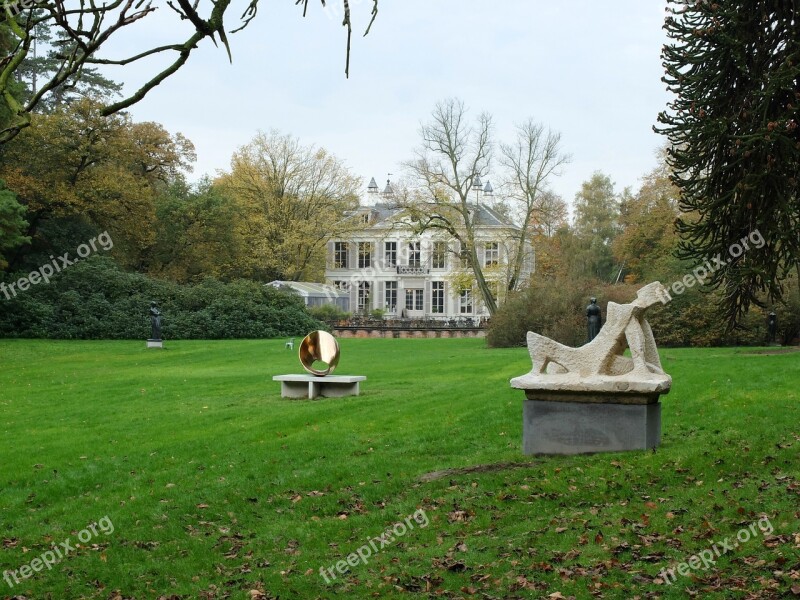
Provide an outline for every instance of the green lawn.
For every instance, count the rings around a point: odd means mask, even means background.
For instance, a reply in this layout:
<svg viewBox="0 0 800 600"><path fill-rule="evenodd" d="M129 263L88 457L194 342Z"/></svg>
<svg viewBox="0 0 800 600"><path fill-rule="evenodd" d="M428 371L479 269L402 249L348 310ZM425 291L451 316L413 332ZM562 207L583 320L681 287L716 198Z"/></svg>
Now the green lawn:
<svg viewBox="0 0 800 600"><path fill-rule="evenodd" d="M509 388L508 380L531 369L525 349L487 350L482 340L343 340L338 374L366 374L361 397L310 401L281 399L273 375L299 371L296 354L284 349L282 341L167 341L165 351L145 350L143 342L65 342L0 340L0 423L3 453L0 462L0 569L17 572L0 581L0 597L54 598L368 598L372 597L517 598L685 598L688 591L705 598L777 598L800 592L800 353L765 354L753 349L663 350L664 367L673 377L673 389L663 402L663 440L658 451L571 457L525 457L520 453L522 392ZM657 573L736 538L742 543L668 585ZM506 462L531 463L519 468L462 474L422 483L419 477L436 470ZM341 575L335 564L370 544L370 556ZM58 561L44 553L67 541L74 547ZM375 539L397 523L404 523L382 549ZM44 555L52 563L49 569L33 560Z"/></svg>

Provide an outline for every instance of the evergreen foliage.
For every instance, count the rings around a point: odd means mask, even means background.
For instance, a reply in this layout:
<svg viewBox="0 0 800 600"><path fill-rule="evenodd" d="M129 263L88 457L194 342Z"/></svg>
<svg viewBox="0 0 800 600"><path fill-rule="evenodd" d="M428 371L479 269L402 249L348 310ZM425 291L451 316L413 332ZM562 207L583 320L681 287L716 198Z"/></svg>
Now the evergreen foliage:
<svg viewBox="0 0 800 600"><path fill-rule="evenodd" d="M664 25L672 42L664 47L665 82L677 97L658 118L671 144L669 159L674 182L681 192L680 208L691 215L677 222L681 237L680 256L698 263L717 255L726 255L730 246L757 229L766 240L766 245L730 261L726 267L715 272L711 285L721 289L721 309L730 325L740 323L750 305L783 297L785 289L781 282L800 261L800 201L798 194L800 159L800 16L800 3L796 0L737 0L725 2L670 0L671 12Z"/></svg>
<svg viewBox="0 0 800 600"><path fill-rule="evenodd" d="M4 183L0 180L0 270L8 265L4 253L30 241L24 234L28 223L24 220L25 209L17 200L16 195L5 187Z"/></svg>

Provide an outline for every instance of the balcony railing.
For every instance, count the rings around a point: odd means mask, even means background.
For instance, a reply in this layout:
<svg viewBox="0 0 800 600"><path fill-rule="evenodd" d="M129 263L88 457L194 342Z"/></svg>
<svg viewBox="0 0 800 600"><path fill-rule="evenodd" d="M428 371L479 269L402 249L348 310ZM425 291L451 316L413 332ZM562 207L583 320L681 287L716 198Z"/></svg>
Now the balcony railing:
<svg viewBox="0 0 800 600"><path fill-rule="evenodd" d="M336 328L383 329L484 329L488 323L488 317L435 317L431 316L415 318L400 318L392 316L387 316L382 319L354 316L348 319L327 322L330 326Z"/></svg>
<svg viewBox="0 0 800 600"><path fill-rule="evenodd" d="M430 268L426 266L418 265L397 265L396 270L398 275L426 275L430 273Z"/></svg>

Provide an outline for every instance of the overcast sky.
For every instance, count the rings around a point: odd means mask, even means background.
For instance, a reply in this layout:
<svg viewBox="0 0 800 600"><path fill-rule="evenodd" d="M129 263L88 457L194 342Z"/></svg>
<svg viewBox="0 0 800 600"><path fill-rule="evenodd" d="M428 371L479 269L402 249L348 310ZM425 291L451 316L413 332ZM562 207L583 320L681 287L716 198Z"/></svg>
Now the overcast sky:
<svg viewBox="0 0 800 600"><path fill-rule="evenodd" d="M161 122L170 132L181 132L194 142L199 157L193 179L227 168L233 151L250 140L257 131L275 128L332 151L367 183L373 175L383 187L388 173L398 174L418 143L418 129L437 101L452 96L462 99L474 114L486 110L494 116L497 138L511 140L514 124L531 117L563 134L563 147L574 159L551 186L569 202L595 169L609 174L620 192L624 186L638 187L639 178L656 165L655 151L664 141L651 129L669 97L662 82L660 52L663 41L664 0L568 0L558 3L533 0L380 0L380 13L369 37L359 37L369 18L372 0L351 0L355 25L350 80L344 78L345 37L338 0L326 10L312 0L305 20L292 0L261 0L261 12L245 31L231 36L233 63L229 64L225 52L205 41L186 66L130 110L135 119ZM182 39L181 22L164 6L112 46L115 54ZM156 65L152 64L107 72L132 91ZM227 22L230 29L246 2L235 0Z"/></svg>

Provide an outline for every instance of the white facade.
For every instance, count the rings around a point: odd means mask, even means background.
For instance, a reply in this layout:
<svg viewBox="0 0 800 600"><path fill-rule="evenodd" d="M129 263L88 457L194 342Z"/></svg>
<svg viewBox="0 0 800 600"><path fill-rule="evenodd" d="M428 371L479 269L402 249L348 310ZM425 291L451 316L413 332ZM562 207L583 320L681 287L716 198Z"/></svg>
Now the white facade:
<svg viewBox="0 0 800 600"><path fill-rule="evenodd" d="M459 242L440 230L428 230L420 234L415 234L402 209L390 204L379 203L373 206L362 207L357 214L364 222L364 229L352 235L349 239L333 240L328 243L326 282L350 293L350 306L353 313L368 313L376 309L384 310L387 317L401 317L435 319L469 318L478 319L489 316L479 292L475 287L473 271L461 262ZM478 257L486 279L497 290L496 299L503 301L512 234L518 229L505 221L488 206L478 205L475 219ZM529 274L532 262L532 256L525 261Z"/></svg>

